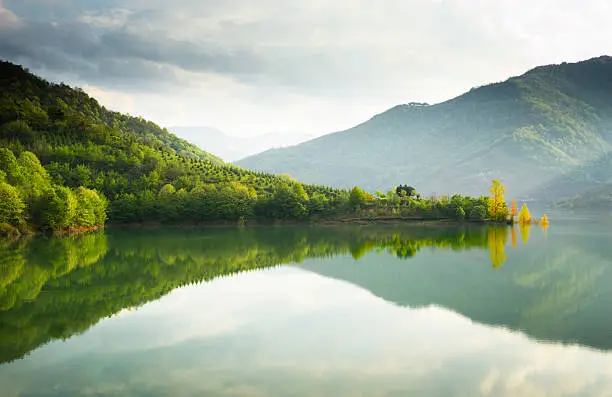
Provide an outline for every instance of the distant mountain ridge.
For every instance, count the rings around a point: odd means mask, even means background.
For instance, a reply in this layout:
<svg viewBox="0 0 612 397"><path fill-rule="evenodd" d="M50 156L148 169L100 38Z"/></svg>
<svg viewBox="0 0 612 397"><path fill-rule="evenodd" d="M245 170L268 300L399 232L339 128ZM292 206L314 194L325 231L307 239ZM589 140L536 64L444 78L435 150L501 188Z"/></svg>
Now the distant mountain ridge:
<svg viewBox="0 0 612 397"><path fill-rule="evenodd" d="M502 82L475 88L456 98L435 105L411 104L396 106L349 130L334 133L288 148L269 150L236 163L241 166L256 170L288 174L307 182L340 187L362 186L370 190L387 190L401 183L409 183L425 194L458 192L470 194L485 193L493 178L503 179L512 195L547 198L551 195L550 185L561 179L576 186L565 186L564 193L573 193L585 188L584 181L590 186L601 182L601 171L596 164L611 154L612 148L612 57L604 56L577 63L541 66ZM579 177L564 177L580 167L585 169Z"/></svg>
<svg viewBox="0 0 612 397"><path fill-rule="evenodd" d="M224 160L230 162L236 161L272 148L279 148L294 145L312 139L314 135L283 133L270 133L251 136L239 136L227 134L216 128L205 126L200 126L186 127L177 126L168 128L170 131L201 148L204 148L220 157Z"/></svg>

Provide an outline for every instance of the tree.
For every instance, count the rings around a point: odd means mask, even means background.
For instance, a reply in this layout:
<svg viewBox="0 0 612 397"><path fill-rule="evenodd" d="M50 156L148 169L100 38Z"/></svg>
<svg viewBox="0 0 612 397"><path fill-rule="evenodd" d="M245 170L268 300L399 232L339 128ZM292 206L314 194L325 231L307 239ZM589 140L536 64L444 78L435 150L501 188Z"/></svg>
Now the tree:
<svg viewBox="0 0 612 397"><path fill-rule="evenodd" d="M510 214L512 217L516 217L518 214L518 210L516 200L512 200L510 210Z"/></svg>
<svg viewBox="0 0 612 397"><path fill-rule="evenodd" d="M405 185L398 185L395 190L397 195L401 197L405 197L409 198L416 195L416 190L414 187Z"/></svg>
<svg viewBox="0 0 612 397"><path fill-rule="evenodd" d="M107 204L105 199L98 194L97 192L80 186L75 192L77 202L77 206L74 215L74 226L87 226L87 227L103 225L106 219L106 208Z"/></svg>
<svg viewBox="0 0 612 397"><path fill-rule="evenodd" d="M540 225L543 227L547 227L549 224L549 220L546 214L544 214L541 219L540 221Z"/></svg>
<svg viewBox="0 0 612 397"><path fill-rule="evenodd" d="M69 188L62 186L56 186L53 190L52 195L48 200L43 216L44 222L44 227L53 230L63 230L71 228L74 222L78 204L77 200L73 192Z"/></svg>
<svg viewBox="0 0 612 397"><path fill-rule="evenodd" d="M524 203L518 215L518 223L521 224L530 224L531 222L531 215L528 208Z"/></svg>
<svg viewBox="0 0 612 397"><path fill-rule="evenodd" d="M351 210L356 211L362 207L366 200L366 192L358 187L354 186L349 193L349 205Z"/></svg>
<svg viewBox="0 0 612 397"><path fill-rule="evenodd" d="M175 193L176 191L175 187L171 184L166 184L160 189L159 194L161 196L169 196Z"/></svg>
<svg viewBox="0 0 612 397"><path fill-rule="evenodd" d="M473 220L477 220L481 221L486 219L487 213L486 207L480 204L476 204L478 205L475 205L470 213L469 217Z"/></svg>
<svg viewBox="0 0 612 397"><path fill-rule="evenodd" d="M25 206L16 188L4 182L0 182L0 223L7 223L13 225L18 225L23 216Z"/></svg>
<svg viewBox="0 0 612 397"><path fill-rule="evenodd" d="M20 168L17 163L17 159L11 150L7 148L0 148L0 170L4 171L6 175L7 182L13 185L23 183L23 177Z"/></svg>
<svg viewBox="0 0 612 397"><path fill-rule="evenodd" d="M492 185L490 189L491 197L489 197L489 219L497 221L502 221L506 220L508 212L507 204L504 197L505 189L504 185L498 180L493 180Z"/></svg>
<svg viewBox="0 0 612 397"><path fill-rule="evenodd" d="M465 210L463 209L464 208L460 206L456 208L455 215L456 219L460 220L464 220L465 218Z"/></svg>

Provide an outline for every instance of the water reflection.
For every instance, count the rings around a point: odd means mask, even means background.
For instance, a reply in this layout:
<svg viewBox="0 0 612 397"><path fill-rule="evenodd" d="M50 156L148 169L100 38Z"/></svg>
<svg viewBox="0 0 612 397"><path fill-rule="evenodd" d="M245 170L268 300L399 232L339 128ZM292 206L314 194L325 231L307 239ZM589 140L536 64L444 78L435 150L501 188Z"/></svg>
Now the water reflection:
<svg viewBox="0 0 612 397"><path fill-rule="evenodd" d="M385 395L466 395L603 395L611 389L612 314L608 303L612 298L612 251L608 226L562 227L557 223L548 231L538 228L421 226L417 227L222 228L199 230L113 231L66 239L32 239L3 244L0 261L0 383L3 396L134 396ZM519 233L526 244L516 243ZM46 342L68 338L67 342Z"/></svg>
<svg viewBox="0 0 612 397"><path fill-rule="evenodd" d="M432 258L427 254L422 265L405 267L406 260L418 264L419 253L425 249L433 249L438 253L433 258L447 258L441 254L449 251L457 268L462 261L481 263L480 257L454 253L489 251L490 265L497 270L516 254L521 263L526 263L523 252L506 252L508 234L517 232L507 227L442 226L410 227L242 228L224 228L201 230L113 231L105 234L101 232L73 238L22 240L2 246L0 275L0 363L21 357L37 347L53 339L66 338L86 330L101 319L128 308L158 299L178 287L240 272L298 262L311 258L350 257L353 264L340 279L358 275L356 263L367 264L366 258L373 254L377 262L385 258L397 258L386 269L395 269L392 275L372 265L371 281L381 278L386 291L379 292L376 286L364 286L391 301L409 305L419 305L423 297L428 303L439 303L463 313L469 313L461 304L471 309L479 306L478 302L448 302L416 287L422 295L394 299L385 295L393 292L393 282L410 276L422 284L436 274L430 264ZM473 274L473 269L463 273L473 279L461 281L449 290L460 290L480 280L481 288L496 285L508 277L484 272ZM498 320L478 319L483 322L508 324L521 329L521 322L503 317ZM516 290L516 283L511 281L505 293L529 296L530 291ZM434 291L448 290L449 286L439 280L431 280L430 288ZM326 272L342 268L325 261ZM427 274L409 275L415 269L420 269ZM521 273L520 280L530 279Z"/></svg>
<svg viewBox="0 0 612 397"><path fill-rule="evenodd" d="M52 344L41 349L27 359L0 368L0 383L6 396L83 396L288 396L491 396L604 395L611 389L612 360L608 354L574 346L538 343L520 333L476 323L469 318L438 306L405 308L374 298L368 291L291 266L214 280L204 288L193 286L175 291L160 301L107 320L100 326L63 344ZM301 265L307 270L321 260L307 260ZM374 255L365 255L362 260L373 264Z"/></svg>

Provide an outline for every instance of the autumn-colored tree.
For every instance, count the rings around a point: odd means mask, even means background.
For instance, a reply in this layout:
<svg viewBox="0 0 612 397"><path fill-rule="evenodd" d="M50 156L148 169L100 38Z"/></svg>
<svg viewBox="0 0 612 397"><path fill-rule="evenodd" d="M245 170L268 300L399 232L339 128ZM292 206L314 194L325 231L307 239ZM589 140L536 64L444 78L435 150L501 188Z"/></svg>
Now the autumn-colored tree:
<svg viewBox="0 0 612 397"><path fill-rule="evenodd" d="M531 222L531 215L528 208L527 208L526 204L523 204L518 216L518 223L521 224L530 224Z"/></svg>
<svg viewBox="0 0 612 397"><path fill-rule="evenodd" d="M540 225L543 227L548 227L549 223L549 219L548 219L547 215L543 215L541 219L540 220Z"/></svg>
<svg viewBox="0 0 612 397"><path fill-rule="evenodd" d="M505 188L503 184L498 180L493 180L492 185L490 189L491 197L489 197L489 218L493 220L500 221L505 221L508 214L508 210L507 205L504 198Z"/></svg>
<svg viewBox="0 0 612 397"><path fill-rule="evenodd" d="M518 214L518 210L516 200L512 200L510 208L510 213L512 217L516 217Z"/></svg>

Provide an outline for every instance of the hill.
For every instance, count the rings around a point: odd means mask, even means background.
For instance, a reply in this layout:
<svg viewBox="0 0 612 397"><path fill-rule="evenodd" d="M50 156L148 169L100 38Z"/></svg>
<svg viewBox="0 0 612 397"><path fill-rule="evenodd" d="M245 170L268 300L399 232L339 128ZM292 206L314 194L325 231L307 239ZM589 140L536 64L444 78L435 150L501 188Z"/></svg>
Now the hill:
<svg viewBox="0 0 612 397"><path fill-rule="evenodd" d="M171 132L200 147L204 148L217 155L226 161L236 161L246 157L252 155L262 152L271 148L278 148L292 145L306 141L313 137L308 135L298 134L271 133L252 136L237 136L227 134L215 128L203 126L187 127L181 127L177 126L168 128Z"/></svg>
<svg viewBox="0 0 612 397"><path fill-rule="evenodd" d="M48 82L9 62L0 62L0 195L0 223L5 228L59 230L70 227L79 216L73 196L63 188L80 192L92 190L101 200L93 205L97 210L94 224L99 225L106 217L103 208L108 199L108 216L111 222L241 222L253 218L276 219L297 219L323 215L344 209L348 201L348 192L319 186L306 185L289 178L249 171L224 163L221 159L174 135L147 120L107 110L81 90Z"/></svg>
<svg viewBox="0 0 612 397"><path fill-rule="evenodd" d="M425 194L444 192L483 193L492 178L500 177L511 189L510 194L548 198L552 194L546 187L585 164L597 164L597 160L608 156L612 146L612 57L599 57L579 63L543 66L503 82L475 88L457 98L434 105L410 104L397 106L349 130L333 133L289 148L275 149L245 159L236 163L247 168L269 172L287 173L303 181L341 187L358 185L372 191L378 189L385 190L402 183L409 183ZM580 178L569 178L575 185L565 187L565 193L575 193L584 187ZM599 167L588 171L594 180L588 183L597 183Z"/></svg>
<svg viewBox="0 0 612 397"><path fill-rule="evenodd" d="M571 197L566 198L556 202L557 207L580 210L612 210L612 183L607 183L594 188L592 188L584 192Z"/></svg>

